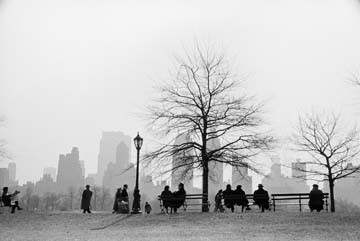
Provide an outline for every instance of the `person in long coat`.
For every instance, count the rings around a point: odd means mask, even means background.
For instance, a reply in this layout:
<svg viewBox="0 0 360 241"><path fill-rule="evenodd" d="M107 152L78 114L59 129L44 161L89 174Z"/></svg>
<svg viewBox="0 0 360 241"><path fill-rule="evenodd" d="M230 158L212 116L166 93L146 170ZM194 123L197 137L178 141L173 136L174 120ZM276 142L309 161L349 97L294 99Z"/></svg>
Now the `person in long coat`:
<svg viewBox="0 0 360 241"><path fill-rule="evenodd" d="M243 190L241 185L237 185L237 187L234 191L235 201L236 205L241 206L242 210L242 212L244 211L245 207L247 207L249 202L246 197L245 191Z"/></svg>
<svg viewBox="0 0 360 241"><path fill-rule="evenodd" d="M269 196L267 191L263 189L263 185L261 184L258 185L258 190L255 191L253 195L253 198L256 204L260 207L262 212L264 212L265 209L269 209Z"/></svg>
<svg viewBox="0 0 360 241"><path fill-rule="evenodd" d="M120 188L118 188L116 194L115 193L115 198L113 206L113 213L114 213L118 212L119 206L120 205L118 205L120 201L121 203L122 193L122 189Z"/></svg>
<svg viewBox="0 0 360 241"><path fill-rule="evenodd" d="M90 185L86 185L86 189L83 191L81 203L81 209L83 209L83 213L87 213L85 212L91 213L90 208L90 204L92 195L92 191L90 191Z"/></svg>

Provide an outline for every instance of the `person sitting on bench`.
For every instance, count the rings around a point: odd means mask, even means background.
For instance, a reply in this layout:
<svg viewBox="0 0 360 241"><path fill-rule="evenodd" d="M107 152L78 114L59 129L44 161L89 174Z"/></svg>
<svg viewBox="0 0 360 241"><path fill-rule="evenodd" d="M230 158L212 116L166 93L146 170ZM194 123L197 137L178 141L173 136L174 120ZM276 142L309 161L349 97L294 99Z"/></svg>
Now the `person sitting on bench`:
<svg viewBox="0 0 360 241"><path fill-rule="evenodd" d="M11 207L11 213L15 213L15 209L21 210L23 209L19 207L18 201L15 201L13 205L12 203L12 199L14 199L20 192L16 190L13 194L8 194L8 187L4 187L3 190L2 197L2 201L4 205L4 206Z"/></svg>
<svg viewBox="0 0 360 241"><path fill-rule="evenodd" d="M178 191L177 191L173 193L173 197L172 206L174 210L174 213L177 213L177 209L183 205L185 201L186 196L186 192L184 188L184 184L182 183L181 182L178 186Z"/></svg>
<svg viewBox="0 0 360 241"><path fill-rule="evenodd" d="M323 198L323 192L319 189L317 184L315 184L314 183L313 188L310 192L309 197L309 207L312 213L313 210L317 210L317 212L320 212L323 208L324 203Z"/></svg>
<svg viewBox="0 0 360 241"><path fill-rule="evenodd" d="M164 189L161 194L161 197L160 195L163 205L164 209L165 207L166 213L168 213L168 208L171 207L171 200L173 196L172 192L169 190L169 186L167 184L164 188Z"/></svg>
<svg viewBox="0 0 360 241"><path fill-rule="evenodd" d="M242 213L244 211L245 207L248 207L248 203L249 203L248 199L246 197L245 191L243 190L241 185L237 185L237 188L234 190L235 202L236 205L241 206Z"/></svg>
<svg viewBox="0 0 360 241"><path fill-rule="evenodd" d="M258 185L258 190L255 191L253 195L253 200L254 198L255 204L257 204L263 213L266 208L268 211L269 207L269 196L267 191L263 189L263 185L261 184Z"/></svg>
<svg viewBox="0 0 360 241"><path fill-rule="evenodd" d="M224 208L222 204L223 193L221 192L223 192L221 188L216 195L215 198L215 205L214 212L224 212Z"/></svg>
<svg viewBox="0 0 360 241"><path fill-rule="evenodd" d="M232 213L233 211L234 213L234 209L235 201L234 192L231 188L231 186L232 185L228 184L223 192L223 194L224 204L226 208L230 208Z"/></svg>

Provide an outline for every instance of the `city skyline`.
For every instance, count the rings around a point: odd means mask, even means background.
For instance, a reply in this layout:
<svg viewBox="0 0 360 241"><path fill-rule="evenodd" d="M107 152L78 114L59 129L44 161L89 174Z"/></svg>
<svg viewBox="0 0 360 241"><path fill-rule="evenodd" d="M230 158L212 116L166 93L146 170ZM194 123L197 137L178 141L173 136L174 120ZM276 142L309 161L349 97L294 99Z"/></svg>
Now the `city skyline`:
<svg viewBox="0 0 360 241"><path fill-rule="evenodd" d="M358 56L359 56L360 28L359 6L353 1L330 1L326 2L301 1L291 4L281 0L275 4L264 1L231 1L227 4L219 6L214 1L207 1L209 9L201 18L196 14L202 2L191 3L121 3L107 2L102 9L94 1L85 6L78 1L64 1L54 4L34 3L34 12L24 11L28 6L22 2L5 1L0 4L0 34L5 37L0 39L0 114L6 117L5 125L0 131L7 144L7 149L18 166L17 175L21 184L28 180L36 181L41 177L42 169L49 166L56 167L58 154L65 153L75 145L81 150L87 173L95 173L97 168L98 142L103 130L121 130L133 138L138 130L144 138L144 146L141 153L151 150L151 143L156 141L146 127L146 121L138 116L151 98L153 84L166 78L173 55L190 45L194 39L219 43L236 60L234 64L250 92L266 102L266 120L278 136L285 137L290 135L300 113L316 108L340 111L349 124L358 123L358 90L347 81L351 74L359 71ZM299 157L280 149L279 155L287 159ZM137 18L138 14L147 19L146 23ZM186 10L182 16L175 14L180 10ZM172 29L173 35L163 29ZM49 59L42 58L45 51ZM0 162L0 166L7 166L6 162ZM136 155L131 153L131 163ZM58 15L49 14L56 10ZM40 18L49 20L46 24ZM81 10L82 18L77 17ZM23 70L14 75L17 69ZM323 86L329 87L325 92Z"/></svg>

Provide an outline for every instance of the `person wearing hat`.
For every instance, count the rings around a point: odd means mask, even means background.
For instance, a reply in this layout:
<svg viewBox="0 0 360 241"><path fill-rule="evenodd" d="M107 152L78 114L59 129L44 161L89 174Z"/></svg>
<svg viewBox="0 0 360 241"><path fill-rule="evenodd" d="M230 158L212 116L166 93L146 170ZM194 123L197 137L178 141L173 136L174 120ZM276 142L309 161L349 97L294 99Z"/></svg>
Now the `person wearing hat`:
<svg viewBox="0 0 360 241"><path fill-rule="evenodd" d="M319 189L317 184L313 184L313 188L310 192L309 197L309 207L312 213L313 210L317 210L317 212L320 212L323 208L324 203L323 198L323 192Z"/></svg>
<svg viewBox="0 0 360 241"><path fill-rule="evenodd" d="M255 204L257 204L258 205L262 212L264 212L265 209L269 209L269 196L267 191L263 189L263 185L261 184L258 185L258 190L255 191L253 195L253 200L254 198Z"/></svg>
<svg viewBox="0 0 360 241"><path fill-rule="evenodd" d="M81 205L81 209L83 209L83 213L87 213L85 212L91 213L90 208L90 204L92 195L92 191L90 191L90 185L86 185L86 189L83 191L82 196Z"/></svg>

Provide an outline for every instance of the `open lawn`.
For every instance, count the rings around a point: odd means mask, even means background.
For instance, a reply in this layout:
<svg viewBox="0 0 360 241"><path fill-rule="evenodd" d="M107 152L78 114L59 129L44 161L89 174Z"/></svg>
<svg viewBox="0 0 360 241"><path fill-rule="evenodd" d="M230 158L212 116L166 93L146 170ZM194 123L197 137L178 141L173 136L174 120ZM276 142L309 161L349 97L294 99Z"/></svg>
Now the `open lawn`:
<svg viewBox="0 0 360 241"><path fill-rule="evenodd" d="M360 213L323 213L268 212L262 213L254 211L247 213L196 213L192 212L169 215L162 214L140 215L124 215L105 213L83 214L79 212L36 213L21 211L12 215L7 212L0 214L0 241L11 240L215 240L219 241L234 240L360 240Z"/></svg>

